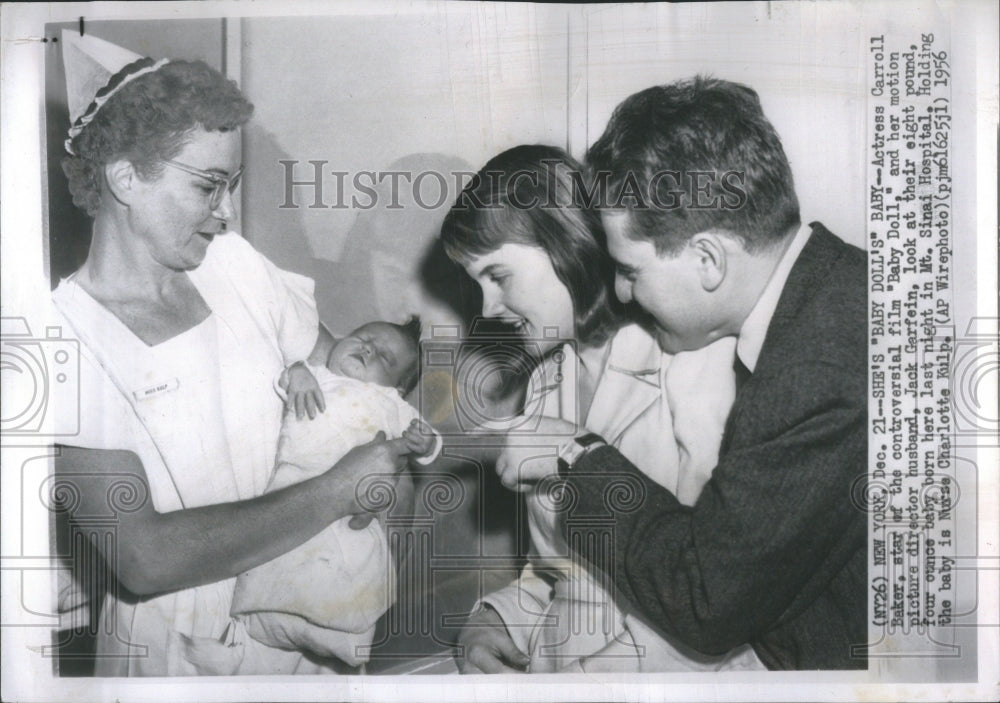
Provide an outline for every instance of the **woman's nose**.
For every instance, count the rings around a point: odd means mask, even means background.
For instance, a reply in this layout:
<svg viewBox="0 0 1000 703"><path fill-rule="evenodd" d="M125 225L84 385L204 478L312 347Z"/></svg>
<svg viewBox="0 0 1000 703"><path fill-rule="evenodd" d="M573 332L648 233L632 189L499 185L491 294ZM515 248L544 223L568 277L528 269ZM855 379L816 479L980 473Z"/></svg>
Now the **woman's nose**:
<svg viewBox="0 0 1000 703"><path fill-rule="evenodd" d="M632 299L632 284L623 276L616 274L615 279L615 294L622 303L629 303Z"/></svg>
<svg viewBox="0 0 1000 703"><path fill-rule="evenodd" d="M499 292L484 287L483 294L482 316L489 318L500 317L507 310L503 304Z"/></svg>
<svg viewBox="0 0 1000 703"><path fill-rule="evenodd" d="M236 217L236 213L231 191L226 190L218 206L212 211L212 215L217 219L224 221L233 221Z"/></svg>

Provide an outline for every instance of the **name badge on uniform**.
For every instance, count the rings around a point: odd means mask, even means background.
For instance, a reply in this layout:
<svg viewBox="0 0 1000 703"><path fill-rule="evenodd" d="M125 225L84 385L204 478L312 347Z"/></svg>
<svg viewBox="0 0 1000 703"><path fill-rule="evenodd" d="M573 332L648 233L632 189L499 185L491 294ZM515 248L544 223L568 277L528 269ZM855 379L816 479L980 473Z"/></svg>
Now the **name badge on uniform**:
<svg viewBox="0 0 1000 703"><path fill-rule="evenodd" d="M176 390L179 386L179 381L176 377L168 381L161 382L145 388L133 391L134 398L138 401L146 400L156 396Z"/></svg>

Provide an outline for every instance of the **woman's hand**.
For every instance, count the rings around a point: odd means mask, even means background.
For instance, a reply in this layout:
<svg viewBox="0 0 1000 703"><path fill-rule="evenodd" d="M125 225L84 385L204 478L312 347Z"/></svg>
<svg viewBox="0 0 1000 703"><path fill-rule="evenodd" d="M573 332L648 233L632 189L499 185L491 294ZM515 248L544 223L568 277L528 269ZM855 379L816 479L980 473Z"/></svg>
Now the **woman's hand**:
<svg viewBox="0 0 1000 703"><path fill-rule="evenodd" d="M510 636L503 621L495 610L487 605L470 615L457 638L461 654L456 657L461 674L494 673L524 673L531 659L517 647Z"/></svg>
<svg viewBox="0 0 1000 703"><path fill-rule="evenodd" d="M529 435L515 435L509 432L505 439L505 445L496 463L496 469L502 484L510 490L518 492L525 492L531 490L540 481L553 474L557 474L558 468L557 462L559 446L570 440L581 429L572 423L557 418L543 417L538 420L536 431Z"/></svg>
<svg viewBox="0 0 1000 703"><path fill-rule="evenodd" d="M283 371L279 384L285 389L287 395L285 404L286 410L295 410L296 418L300 420L307 414L310 420L314 419L318 413L325 411L325 401L322 390L314 376L304 362L296 362Z"/></svg>

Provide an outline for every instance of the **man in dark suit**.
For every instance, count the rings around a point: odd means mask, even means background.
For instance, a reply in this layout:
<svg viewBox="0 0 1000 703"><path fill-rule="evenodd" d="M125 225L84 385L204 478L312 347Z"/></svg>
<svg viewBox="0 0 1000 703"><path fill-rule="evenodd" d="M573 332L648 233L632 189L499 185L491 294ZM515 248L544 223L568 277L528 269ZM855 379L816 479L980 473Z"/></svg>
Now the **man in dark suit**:
<svg viewBox="0 0 1000 703"><path fill-rule="evenodd" d="M559 473L579 496L574 517L614 515L611 545L603 554L578 548L582 555L603 571L642 618L697 651L719 654L748 641L766 666L773 669L841 669L866 667L866 516L851 500L851 492L865 476L867 464L866 261L864 252L841 241L819 224L801 225L790 169L779 139L750 88L725 81L698 78L638 92L618 106L603 136L592 146L587 159L606 195L602 210L610 253L617 263L615 290L623 302L634 301L650 315L660 344L668 353L697 349L720 337L737 335L738 394L728 421L717 468L694 507L687 507L593 435L564 445ZM500 472L520 472L507 483L537 481L556 469L553 461L522 462L508 452ZM640 489L629 507L613 500L608 485L623 480Z"/></svg>

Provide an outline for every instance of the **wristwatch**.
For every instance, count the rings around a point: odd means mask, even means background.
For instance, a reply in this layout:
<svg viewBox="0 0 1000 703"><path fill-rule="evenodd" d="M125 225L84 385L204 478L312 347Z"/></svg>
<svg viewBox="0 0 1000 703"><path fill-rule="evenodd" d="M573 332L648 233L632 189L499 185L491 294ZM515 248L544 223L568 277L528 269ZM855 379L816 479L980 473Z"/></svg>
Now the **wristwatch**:
<svg viewBox="0 0 1000 703"><path fill-rule="evenodd" d="M557 464L559 476L565 479L571 469L581 458L594 449L607 444L603 438L595 433L587 433L567 442L559 448Z"/></svg>

